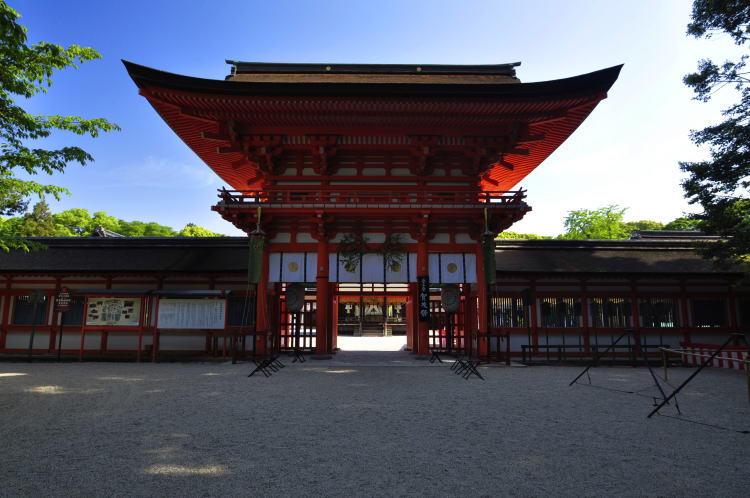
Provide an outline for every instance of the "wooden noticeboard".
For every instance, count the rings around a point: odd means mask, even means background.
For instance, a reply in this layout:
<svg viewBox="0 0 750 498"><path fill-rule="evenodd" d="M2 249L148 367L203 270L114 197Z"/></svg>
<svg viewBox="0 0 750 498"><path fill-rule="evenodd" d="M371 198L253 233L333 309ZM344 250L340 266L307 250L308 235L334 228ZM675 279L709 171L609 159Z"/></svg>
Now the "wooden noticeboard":
<svg viewBox="0 0 750 498"><path fill-rule="evenodd" d="M134 327L138 326L140 322L141 298L137 297L117 298L90 296L87 301L86 316L86 326L119 326Z"/></svg>
<svg viewBox="0 0 750 498"><path fill-rule="evenodd" d="M161 329L225 329L226 299L161 299L159 303L157 325Z"/></svg>

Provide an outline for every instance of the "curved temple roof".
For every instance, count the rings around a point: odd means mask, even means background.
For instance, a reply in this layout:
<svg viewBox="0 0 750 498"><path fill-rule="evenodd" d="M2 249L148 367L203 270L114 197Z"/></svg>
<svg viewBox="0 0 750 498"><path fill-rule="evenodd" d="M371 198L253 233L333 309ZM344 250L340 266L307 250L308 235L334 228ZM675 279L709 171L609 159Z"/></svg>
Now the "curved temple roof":
<svg viewBox="0 0 750 498"><path fill-rule="evenodd" d="M516 83L512 64L489 66L425 66L423 71L410 73L412 66L390 65L283 65L252 63L235 63L234 73L253 73L318 74L332 66L331 75L346 73L346 79L321 82L292 78L282 81L270 81L262 78L214 80L178 75L123 61L140 92L181 139L234 189L245 189L259 187L259 177L253 174L253 166L228 127L241 125L243 132L258 135L388 135L405 137L422 135L455 137L459 142L467 137L502 137L507 146L498 163L494 163L482 178L482 186L489 190L510 190L544 160L579 126L606 94L619 75L622 65L574 77L537 83ZM443 77L447 75L473 75L480 79L447 84L445 79L417 80L432 75ZM374 81L370 75L399 73L403 74L397 82ZM489 74L514 81L477 83ZM416 83L401 82L414 76Z"/></svg>

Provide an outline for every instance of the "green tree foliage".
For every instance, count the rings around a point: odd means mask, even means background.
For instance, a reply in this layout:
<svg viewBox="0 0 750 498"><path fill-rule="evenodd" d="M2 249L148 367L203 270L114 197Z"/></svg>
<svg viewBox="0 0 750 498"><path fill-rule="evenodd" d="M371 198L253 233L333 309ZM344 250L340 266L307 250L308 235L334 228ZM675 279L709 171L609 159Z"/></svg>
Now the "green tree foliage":
<svg viewBox="0 0 750 498"><path fill-rule="evenodd" d="M622 225L623 230L628 234L635 230L643 230L656 231L664 229L664 224L659 222L648 220L642 220L636 221L622 222L621 227Z"/></svg>
<svg viewBox="0 0 750 498"><path fill-rule="evenodd" d="M153 222L147 222L135 221L127 222L123 220L119 220L119 230L114 230L123 235L131 237L145 236L150 237L168 237L178 235L172 228Z"/></svg>
<svg viewBox="0 0 750 498"><path fill-rule="evenodd" d="M594 210L582 209L570 211L564 221L566 232L558 237L562 239L623 239L628 238L629 234L623 227L622 219L627 208L621 208L616 205L611 205Z"/></svg>
<svg viewBox="0 0 750 498"><path fill-rule="evenodd" d="M18 23L19 13L0 0L0 214L9 215L18 214L26 210L26 197L33 195L58 197L67 191L63 188L20 179L17 175L20 171L33 175L41 173L51 174L63 171L71 161L84 165L94 159L80 147L68 146L53 150L35 147L36 141L50 136L53 131L60 130L96 137L100 132L120 129L104 119L84 119L79 117L54 115L44 116L29 114L16 103L16 98L29 98L50 88L55 71L98 58L100 54L91 48L72 45L66 48L46 42L27 45L27 29ZM0 248L7 250L12 247L27 248L22 241L0 238Z"/></svg>
<svg viewBox="0 0 750 498"><path fill-rule="evenodd" d="M748 55L744 54L737 61L727 61L718 64L706 59L699 61L697 72L684 76L684 83L693 89L697 100L708 101L716 91L728 86L737 90L738 101L722 112L726 119L722 122L691 133L691 138L696 145L709 145L710 160L695 162L681 162L679 167L689 175L682 185L689 202L699 204L704 212L696 216L703 232L725 236L722 241L705 245L702 249L705 255L725 263L750 262L750 83L746 66ZM750 38L750 4L745 0L693 0L692 21L688 26L688 34L700 38L720 34L728 35L738 46L744 46Z"/></svg>
<svg viewBox="0 0 750 498"><path fill-rule="evenodd" d="M92 219L90 228L92 232L96 227L100 227L117 233L121 233L121 225L119 220L113 216L109 216L106 212L102 211L94 212Z"/></svg>
<svg viewBox="0 0 750 498"><path fill-rule="evenodd" d="M30 213L24 214L18 227L18 236L25 237L54 237L60 235L52 215L46 202L42 201L36 204Z"/></svg>
<svg viewBox="0 0 750 498"><path fill-rule="evenodd" d="M59 233L63 236L86 236L91 234L92 226L92 218L88 210L79 208L73 208L53 215L53 219L57 227Z"/></svg>
<svg viewBox="0 0 750 498"><path fill-rule="evenodd" d="M664 226L663 230L673 230L690 231L699 230L700 221L696 219L685 217L680 217L668 223Z"/></svg>
<svg viewBox="0 0 750 498"><path fill-rule="evenodd" d="M178 236L187 237L220 237L224 235L215 233L209 230L189 222L178 234Z"/></svg>
<svg viewBox="0 0 750 498"><path fill-rule="evenodd" d="M496 239L551 239L551 236L543 236L535 234L525 233L520 233L509 231L505 231L497 235Z"/></svg>
<svg viewBox="0 0 750 498"><path fill-rule="evenodd" d="M87 209L74 208L55 214L51 214L46 203L42 201L34 206L32 212L22 216L6 219L0 218L0 237L8 238L13 237L52 237L59 236L66 237L91 236L98 226L128 237L169 237L176 236L199 237L211 237L224 236L191 223L178 232L167 226L153 222L127 221L109 215L103 211L95 212L92 216Z"/></svg>

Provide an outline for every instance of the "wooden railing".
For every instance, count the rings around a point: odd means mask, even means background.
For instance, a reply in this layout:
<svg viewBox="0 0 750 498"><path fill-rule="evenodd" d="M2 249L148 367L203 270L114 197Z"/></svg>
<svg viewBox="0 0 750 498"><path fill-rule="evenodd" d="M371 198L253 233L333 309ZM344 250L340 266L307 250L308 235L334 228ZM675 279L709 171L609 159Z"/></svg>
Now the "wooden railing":
<svg viewBox="0 0 750 498"><path fill-rule="evenodd" d="M401 190L397 191L347 191L343 188L338 189L306 191L302 188L298 190L219 190L220 206L236 206L261 204L298 205L340 205L349 207L352 205L385 204L403 207L440 204L491 207L512 206L521 205L525 196L525 190L511 191L483 191L479 192L455 191L418 191L414 192Z"/></svg>

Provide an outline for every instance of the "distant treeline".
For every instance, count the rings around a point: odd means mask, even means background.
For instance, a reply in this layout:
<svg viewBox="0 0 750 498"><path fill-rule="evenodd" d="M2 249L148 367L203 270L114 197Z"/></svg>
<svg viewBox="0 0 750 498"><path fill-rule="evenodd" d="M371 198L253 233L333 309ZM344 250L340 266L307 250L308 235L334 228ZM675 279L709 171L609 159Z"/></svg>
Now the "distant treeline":
<svg viewBox="0 0 750 498"><path fill-rule="evenodd" d="M127 237L168 237L175 236L198 237L218 237L225 236L190 223L178 231L155 222L127 221L110 216L103 211L99 211L92 214L86 209L76 208L69 209L55 214L51 213L46 202L42 201L35 205L31 211L16 217L0 218L0 237L79 237L91 236L98 226Z"/></svg>
<svg viewBox="0 0 750 498"><path fill-rule="evenodd" d="M528 233L521 233L506 231L498 235L498 239L573 239L577 240L586 239L626 239L630 237L632 230L652 230L656 231L665 230L700 230L700 221L687 217L680 217L666 224L648 220L633 221L627 222L623 221L624 214L627 208L621 208L616 205L612 205L593 210L582 209L570 211L565 219L566 232L555 237Z"/></svg>

